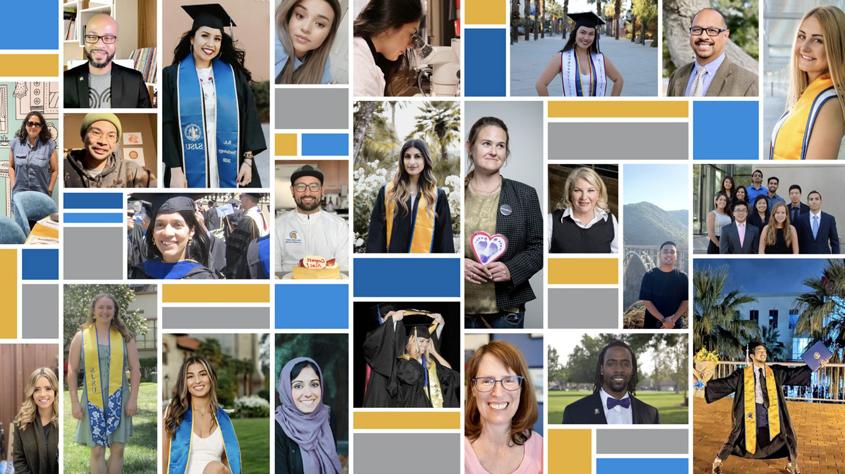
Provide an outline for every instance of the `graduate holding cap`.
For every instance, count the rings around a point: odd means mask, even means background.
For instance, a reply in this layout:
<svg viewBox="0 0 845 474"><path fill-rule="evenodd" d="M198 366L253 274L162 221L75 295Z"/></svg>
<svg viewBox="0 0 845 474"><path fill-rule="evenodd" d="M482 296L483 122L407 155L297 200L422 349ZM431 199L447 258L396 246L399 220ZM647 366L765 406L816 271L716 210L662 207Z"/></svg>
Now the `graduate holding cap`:
<svg viewBox="0 0 845 474"><path fill-rule="evenodd" d="M568 15L576 24L562 50L554 55L544 71L542 72L535 85L539 96L549 96L548 85L557 75L561 75L563 96L606 96L608 78L614 83L610 95L615 96L621 95L624 81L622 76L607 56L601 53L599 46L599 27L606 22L592 12L572 13Z"/></svg>
<svg viewBox="0 0 845 474"><path fill-rule="evenodd" d="M237 26L220 4L186 5L182 7L194 20L192 28L183 35L175 50L172 64L163 70L163 111L165 182L170 187L230 188L241 187L262 187L253 157L267 148L254 98L249 86L251 74L244 65L245 52L234 47L234 40L223 28Z"/></svg>

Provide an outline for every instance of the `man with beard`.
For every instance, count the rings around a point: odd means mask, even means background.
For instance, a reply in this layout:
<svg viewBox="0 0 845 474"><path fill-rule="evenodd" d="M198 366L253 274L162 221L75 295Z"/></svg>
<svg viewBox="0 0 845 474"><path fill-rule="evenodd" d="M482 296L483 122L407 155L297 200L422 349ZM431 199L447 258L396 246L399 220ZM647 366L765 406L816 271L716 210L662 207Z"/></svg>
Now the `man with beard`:
<svg viewBox="0 0 845 474"><path fill-rule="evenodd" d="M797 461L797 439L791 423L784 397L783 385L810 385L812 372L808 366L786 367L779 365L766 366L767 348L760 342L750 344L751 364L736 370L730 376L709 381L705 388L705 399L708 404L730 395L734 395L732 413L733 426L728 438L713 462L712 473L721 473L721 463L731 454L742 457L758 459L772 459L788 457L787 471L794 474L799 472Z"/></svg>
<svg viewBox="0 0 845 474"><path fill-rule="evenodd" d="M108 14L96 14L86 23L84 39L84 53L88 62L64 72L64 108L151 108L150 98L142 74L134 69L121 66L113 62L118 41L118 23Z"/></svg>
<svg viewBox="0 0 845 474"><path fill-rule="evenodd" d="M768 209L770 213L774 207L777 203L781 202L785 203L785 200L781 196L777 195L777 190L779 186L779 178L772 176L767 179L768 193L767 191Z"/></svg>
<svg viewBox="0 0 845 474"><path fill-rule="evenodd" d="M725 52L725 46L729 39L730 32L723 16L718 10L711 8L704 8L694 16L689 30L690 36L690 45L695 55L695 61L680 67L671 76L667 91L667 96L758 96L757 74L747 70L732 62Z"/></svg>
<svg viewBox="0 0 845 474"><path fill-rule="evenodd" d="M644 328L649 329L657 328L674 329L681 329L683 324L678 325L678 320L686 314L688 306L688 276L674 267L677 261L677 247L672 241L662 243L659 249L659 265L648 272L644 275L641 284L639 298L645 307Z"/></svg>
<svg viewBox="0 0 845 474"><path fill-rule="evenodd" d="M632 350L627 344L619 340L611 340L601 351L598 358L593 393L570 404L565 407L562 422L566 424L659 424L659 413L656 408L641 401L635 397L637 381L637 362Z"/></svg>
<svg viewBox="0 0 845 474"><path fill-rule="evenodd" d="M291 191L297 208L282 215L276 222L276 239L277 271L289 273L298 265L300 260L307 256L320 256L327 260L334 259L341 272L348 271L348 226L345 220L321 209L322 191L324 176L320 170L305 164L291 175Z"/></svg>
<svg viewBox="0 0 845 474"><path fill-rule="evenodd" d="M751 180L751 184L746 187L747 195L747 201L749 206L753 206L758 196L764 195L768 197L768 188L762 186L763 175L762 170L756 169L752 171Z"/></svg>

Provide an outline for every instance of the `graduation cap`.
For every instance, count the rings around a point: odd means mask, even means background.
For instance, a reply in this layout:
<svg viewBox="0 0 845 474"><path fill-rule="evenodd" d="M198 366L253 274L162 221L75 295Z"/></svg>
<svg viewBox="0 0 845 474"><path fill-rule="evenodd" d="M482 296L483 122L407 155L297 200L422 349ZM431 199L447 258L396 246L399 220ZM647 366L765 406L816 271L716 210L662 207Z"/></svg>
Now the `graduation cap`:
<svg viewBox="0 0 845 474"><path fill-rule="evenodd" d="M181 195L180 195L170 197L163 201L159 202L155 210L155 215L184 211L194 212L197 209L194 201L192 197Z"/></svg>
<svg viewBox="0 0 845 474"><path fill-rule="evenodd" d="M822 363L826 362L832 358L833 354L821 341L818 341L805 352L802 356L802 358L810 369L814 371L818 370Z"/></svg>
<svg viewBox="0 0 845 474"><path fill-rule="evenodd" d="M405 309L402 321L404 324L406 336L416 335L416 337L429 338L431 337L429 329L433 321L433 319L428 311L409 309Z"/></svg>
<svg viewBox="0 0 845 474"><path fill-rule="evenodd" d="M195 30L203 26L218 29L222 31L227 26L232 27L237 26L229 15L221 5L217 3L210 4L184 5L182 7L194 21L191 29Z"/></svg>
<svg viewBox="0 0 845 474"><path fill-rule="evenodd" d="M596 28L601 25L605 24L604 20L592 11L587 12L573 13L569 13L567 16L573 20L576 25L576 31L579 26L584 26L592 28Z"/></svg>

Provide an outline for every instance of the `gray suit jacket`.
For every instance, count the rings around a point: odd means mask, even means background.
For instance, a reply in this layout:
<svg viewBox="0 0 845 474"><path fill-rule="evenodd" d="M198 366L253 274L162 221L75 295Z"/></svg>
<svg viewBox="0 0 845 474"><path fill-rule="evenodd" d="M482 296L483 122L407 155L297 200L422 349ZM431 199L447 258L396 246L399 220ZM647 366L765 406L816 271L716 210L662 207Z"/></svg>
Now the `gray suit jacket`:
<svg viewBox="0 0 845 474"><path fill-rule="evenodd" d="M759 238L760 231L757 227L746 222L745 229L745 234L742 247L740 243L737 224L734 222L723 227L721 231L720 240L720 254L758 254Z"/></svg>
<svg viewBox="0 0 845 474"><path fill-rule="evenodd" d="M706 96L758 96L758 81L757 74L747 70L731 62L729 58L725 57L708 88ZM667 96L684 96L686 87L694 67L695 62L691 62L677 69L670 78L667 92Z"/></svg>

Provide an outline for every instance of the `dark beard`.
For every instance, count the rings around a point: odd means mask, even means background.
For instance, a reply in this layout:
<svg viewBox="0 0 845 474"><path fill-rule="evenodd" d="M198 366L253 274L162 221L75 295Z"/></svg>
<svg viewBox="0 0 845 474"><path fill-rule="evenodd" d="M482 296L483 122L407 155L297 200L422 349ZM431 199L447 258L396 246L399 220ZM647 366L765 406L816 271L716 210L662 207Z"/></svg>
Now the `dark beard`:
<svg viewBox="0 0 845 474"><path fill-rule="evenodd" d="M85 49L85 56L88 61L89 65L95 68L100 69L105 67L112 63L115 53L108 55L107 56L105 61L100 63L95 62L92 56Z"/></svg>

